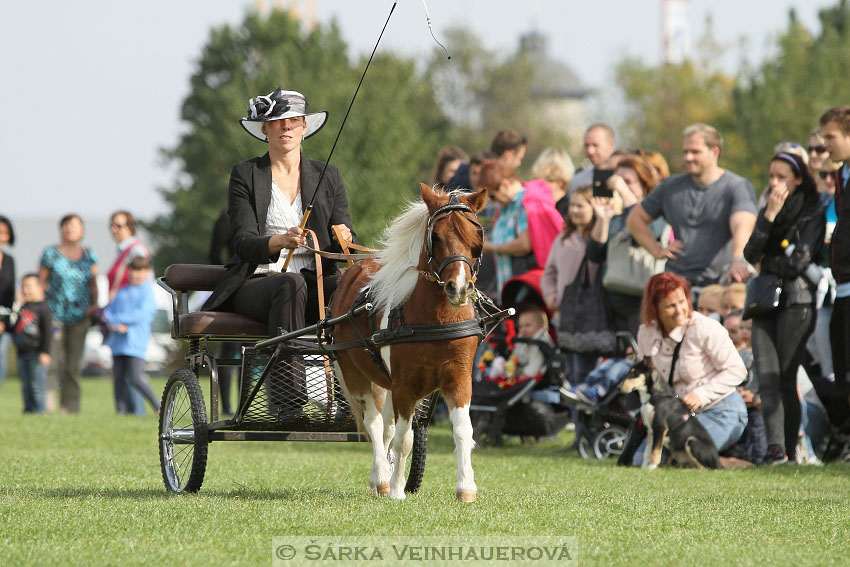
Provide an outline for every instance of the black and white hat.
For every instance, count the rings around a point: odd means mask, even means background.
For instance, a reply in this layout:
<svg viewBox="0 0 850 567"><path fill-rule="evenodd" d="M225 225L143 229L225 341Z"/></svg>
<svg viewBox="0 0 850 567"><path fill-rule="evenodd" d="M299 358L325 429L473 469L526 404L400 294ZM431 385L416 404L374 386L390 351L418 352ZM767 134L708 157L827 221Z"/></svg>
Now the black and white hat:
<svg viewBox="0 0 850 567"><path fill-rule="evenodd" d="M262 126L264 122L304 116L306 123L306 131L303 138L308 138L320 130L326 122L328 113L324 111L307 114L307 102L305 96L299 92L284 90L279 86L276 90L266 95L261 95L249 100L249 116L241 119L240 122L244 129L254 137L262 141L268 141L267 137L262 131Z"/></svg>

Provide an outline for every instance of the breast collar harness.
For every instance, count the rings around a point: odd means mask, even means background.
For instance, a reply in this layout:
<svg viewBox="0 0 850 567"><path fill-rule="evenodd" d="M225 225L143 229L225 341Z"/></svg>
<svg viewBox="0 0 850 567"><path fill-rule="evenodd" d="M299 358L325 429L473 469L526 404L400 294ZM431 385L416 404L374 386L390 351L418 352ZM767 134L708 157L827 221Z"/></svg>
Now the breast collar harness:
<svg viewBox="0 0 850 567"><path fill-rule="evenodd" d="M480 255L473 260L466 256L458 254L447 257L440 263L436 270L433 267L436 262L433 253L433 232L437 222L446 218L454 212L459 211L464 218L475 225L479 231L483 231L481 224L474 218L469 217L466 212L475 214L471 207L459 201L456 194L453 194L447 204L437 208L428 220L427 233L425 242L428 258L426 262L426 270L422 271L423 276L441 286L445 286L446 282L441 279L441 273L451 262L462 261L469 265L472 275L472 281L475 282L480 266L481 259Z"/></svg>

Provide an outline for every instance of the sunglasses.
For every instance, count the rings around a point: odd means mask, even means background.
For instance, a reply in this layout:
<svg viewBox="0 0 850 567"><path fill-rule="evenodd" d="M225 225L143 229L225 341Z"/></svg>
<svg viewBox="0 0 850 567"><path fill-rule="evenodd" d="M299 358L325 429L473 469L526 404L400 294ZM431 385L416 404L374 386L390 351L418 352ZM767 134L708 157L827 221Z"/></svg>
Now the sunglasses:
<svg viewBox="0 0 850 567"><path fill-rule="evenodd" d="M820 178L825 180L826 179L830 177L833 172L827 171L819 171L818 174Z"/></svg>
<svg viewBox="0 0 850 567"><path fill-rule="evenodd" d="M816 146L808 146L807 149L809 153L813 152L813 151L817 153L824 153L827 151L824 145L820 145Z"/></svg>

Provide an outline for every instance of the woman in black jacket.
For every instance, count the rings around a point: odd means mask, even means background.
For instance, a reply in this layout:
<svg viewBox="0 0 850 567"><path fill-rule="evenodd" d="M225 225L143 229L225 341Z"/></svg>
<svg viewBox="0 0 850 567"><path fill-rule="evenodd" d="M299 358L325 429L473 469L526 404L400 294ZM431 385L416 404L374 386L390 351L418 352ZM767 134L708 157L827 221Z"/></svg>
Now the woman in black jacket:
<svg viewBox="0 0 850 567"><path fill-rule="evenodd" d="M268 143L268 154L237 164L232 170L228 194L228 212L235 255L228 263L228 271L205 304L204 310L221 310L235 312L267 324L269 336L277 336L279 329L290 331L305 327L305 315L314 321L318 319L315 307L310 310L310 304L316 304L315 271L313 256L297 249L305 242L305 235L300 226L304 212L315 192L319 192L305 228L315 231L320 249L342 251L334 241L334 227L338 228L346 240L353 240L346 193L338 169L329 165L321 184L317 187L324 163L301 156L301 142L321 129L327 118L327 112L308 113L305 95L295 91L284 91L280 87L271 93L249 100L249 116L241 120L242 125L253 137ZM323 261L326 297L333 291L338 270L334 261ZM290 250L297 250L286 270L282 268Z"/></svg>
<svg viewBox="0 0 850 567"><path fill-rule="evenodd" d="M815 182L801 158L787 153L777 153L769 164L769 183L767 204L760 212L753 232L744 250L745 259L753 264L761 262L761 273L773 274L780 278L782 289L779 308L766 315L753 318L752 340L755 368L760 385L763 413L767 431L768 450L764 463L787 463L789 454L794 460L801 419L801 407L797 389L797 369L804 353L807 340L814 328L816 313L814 307L816 285L807 278L806 271L818 256L824 240L825 216L817 194Z"/></svg>

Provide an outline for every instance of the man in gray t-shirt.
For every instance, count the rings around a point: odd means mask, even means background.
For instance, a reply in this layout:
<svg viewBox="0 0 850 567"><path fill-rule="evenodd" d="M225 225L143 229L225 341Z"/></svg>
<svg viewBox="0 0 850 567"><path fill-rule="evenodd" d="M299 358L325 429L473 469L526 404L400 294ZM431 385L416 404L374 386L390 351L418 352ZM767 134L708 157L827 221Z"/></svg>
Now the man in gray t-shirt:
<svg viewBox="0 0 850 567"><path fill-rule="evenodd" d="M628 228L636 240L657 258L668 258L667 270L683 276L694 286L701 287L718 282L728 268L728 281L744 281L750 276L749 265L743 257L743 250L752 232L756 218L755 193L749 181L718 166L718 159L722 150L722 139L713 127L697 123L685 129L683 150L687 173L673 176L659 184L639 205L635 206L628 218ZM648 226L650 222L662 215L672 227L675 239L668 248L662 248L654 238Z"/></svg>

